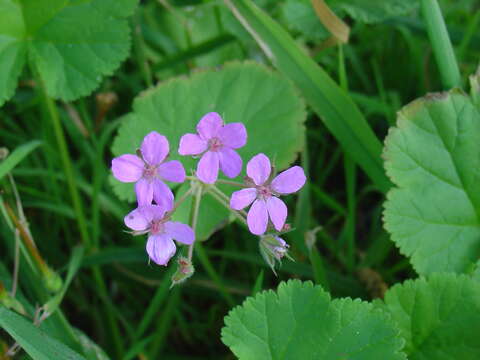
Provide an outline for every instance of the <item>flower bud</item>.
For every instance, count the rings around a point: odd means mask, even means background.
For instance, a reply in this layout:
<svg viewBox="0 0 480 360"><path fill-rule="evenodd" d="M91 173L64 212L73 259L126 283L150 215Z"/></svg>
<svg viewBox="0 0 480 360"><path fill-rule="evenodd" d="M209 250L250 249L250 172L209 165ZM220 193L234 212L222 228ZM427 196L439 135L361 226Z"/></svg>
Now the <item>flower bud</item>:
<svg viewBox="0 0 480 360"><path fill-rule="evenodd" d="M273 235L264 235L266 236L261 236L259 244L261 254L264 259L271 268L275 273L274 266L276 261L281 262L282 258L286 256L288 257L288 251L289 245L281 238L277 236Z"/></svg>
<svg viewBox="0 0 480 360"><path fill-rule="evenodd" d="M44 280L46 288L53 293L59 292L63 285L63 281L61 277L54 271L47 267L47 269L45 273L44 274Z"/></svg>
<svg viewBox="0 0 480 360"><path fill-rule="evenodd" d="M189 278L193 275L195 270L193 265L190 260L184 257L179 257L177 261L178 265L177 271L174 273L171 279L172 282L171 287L172 287L183 282Z"/></svg>

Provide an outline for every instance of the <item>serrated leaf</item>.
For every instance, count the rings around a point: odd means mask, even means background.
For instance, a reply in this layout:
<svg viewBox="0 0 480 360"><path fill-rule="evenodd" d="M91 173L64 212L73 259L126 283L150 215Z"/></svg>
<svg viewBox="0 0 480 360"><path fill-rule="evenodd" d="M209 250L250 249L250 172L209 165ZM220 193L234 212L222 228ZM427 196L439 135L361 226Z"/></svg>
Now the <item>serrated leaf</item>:
<svg viewBox="0 0 480 360"><path fill-rule="evenodd" d="M69 101L88 94L100 84L102 76L110 75L128 55L130 47L130 28L125 18L133 13L138 0L46 0L26 1L0 0L0 12L2 16L0 27L0 105L11 97L24 64L27 58L38 72L50 96Z"/></svg>
<svg viewBox="0 0 480 360"><path fill-rule="evenodd" d="M271 157L279 170L291 164L303 146L305 112L304 105L290 82L281 76L257 64L248 62L227 64L222 70L196 73L189 78L177 78L162 84L138 97L133 104L134 111L125 118L113 143L112 152L116 156L126 153L135 153L146 134L154 130L166 136L170 143L170 157L181 161L189 175L196 167L197 160L190 157L179 156L177 151L180 137L187 132L195 132L196 125L202 116L208 112L215 111L222 115L226 123L243 122L247 128L248 138L246 146L238 150L245 164L253 156L261 152ZM199 238L203 239L207 237L219 226L227 221L229 212L207 195L202 199L199 222ZM134 201L133 184L124 184L113 179L115 193L123 200ZM189 203L179 209L184 221L188 220Z"/></svg>
<svg viewBox="0 0 480 360"><path fill-rule="evenodd" d="M478 187L480 176L480 114L467 95L455 90L448 93L434 94L415 101L401 110L398 115L397 127L391 130L385 142L385 169L397 187L388 193L384 214L385 228L392 234L392 239L404 254L409 257L414 269L421 275L444 271L461 273L467 271L480 256L480 194Z"/></svg>
<svg viewBox="0 0 480 360"><path fill-rule="evenodd" d="M86 360L81 356L62 343L48 335L21 316L0 305L0 327L10 334L34 360L50 360L53 358L57 359L80 360Z"/></svg>
<svg viewBox="0 0 480 360"><path fill-rule="evenodd" d="M319 286L315 286L310 282L303 283L297 280L279 284L278 292L268 291L249 298L240 306L233 309L224 320L226 325L222 330L222 340L240 360L286 359L301 360L315 359L330 360L347 359L351 360L368 359L407 359L401 351L404 342L398 335L398 331L394 324L384 312L365 302L348 299L331 300L329 294Z"/></svg>
<svg viewBox="0 0 480 360"><path fill-rule="evenodd" d="M337 9L344 11L355 20L366 23L378 23L383 21L390 17L399 16L404 15L415 10L419 4L419 0L384 0L380 1L364 0L333 0L329 3Z"/></svg>
<svg viewBox="0 0 480 360"><path fill-rule="evenodd" d="M480 343L478 339L478 330L480 326L480 284L465 275L445 274L436 274L427 280L422 278L414 281L408 281L403 284L392 287L386 294L385 303L393 318L400 327L402 336L407 340L405 351L410 360L431 359L453 359L472 360L480 358Z"/></svg>

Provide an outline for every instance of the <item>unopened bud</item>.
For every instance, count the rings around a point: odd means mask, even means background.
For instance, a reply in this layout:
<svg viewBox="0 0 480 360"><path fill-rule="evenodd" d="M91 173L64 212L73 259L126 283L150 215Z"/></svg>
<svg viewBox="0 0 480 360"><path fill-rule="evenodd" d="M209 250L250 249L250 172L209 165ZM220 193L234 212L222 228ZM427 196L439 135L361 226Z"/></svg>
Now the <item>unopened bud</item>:
<svg viewBox="0 0 480 360"><path fill-rule="evenodd" d="M318 226L313 229L305 233L305 241L307 248L308 248L310 252L314 246L317 240L317 238L316 234L323 229L321 226Z"/></svg>
<svg viewBox="0 0 480 360"><path fill-rule="evenodd" d="M46 288L50 291L54 293L57 293L61 288L63 284L63 281L61 277L54 271L49 268L48 267L46 273L45 271L44 279Z"/></svg>
<svg viewBox="0 0 480 360"><path fill-rule="evenodd" d="M189 259L184 257L179 257L177 261L178 266L177 270L173 275L171 279L172 282L171 287L172 287L183 282L189 278L193 275L195 270L193 265Z"/></svg>
<svg viewBox="0 0 480 360"><path fill-rule="evenodd" d="M289 257L288 254L289 245L281 238L277 236L273 235L266 235L261 237L259 242L260 252L262 256L266 262L272 269L275 273L274 267L276 262L280 262L285 256Z"/></svg>

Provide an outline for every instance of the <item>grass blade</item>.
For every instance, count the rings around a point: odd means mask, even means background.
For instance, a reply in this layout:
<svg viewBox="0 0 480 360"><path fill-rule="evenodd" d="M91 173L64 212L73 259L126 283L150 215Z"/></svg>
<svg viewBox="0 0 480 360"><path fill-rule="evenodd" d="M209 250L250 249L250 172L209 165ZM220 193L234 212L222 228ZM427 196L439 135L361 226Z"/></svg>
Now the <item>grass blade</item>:
<svg viewBox="0 0 480 360"><path fill-rule="evenodd" d="M255 39L267 56L271 59L275 66L295 83L309 104L340 143L344 149L362 168L382 191L388 190L392 185L384 173L381 155L382 146L359 109L345 91L339 87L323 69L301 50L294 40L284 29L261 10L250 0L243 0L235 1L225 0L225 2L235 16Z"/></svg>
<svg viewBox="0 0 480 360"><path fill-rule="evenodd" d="M0 326L13 337L32 358L34 360L50 360L53 358L59 359L80 360L86 359L75 352L65 345L51 337L36 327L31 323L21 316L3 307L0 310Z"/></svg>
<svg viewBox="0 0 480 360"><path fill-rule="evenodd" d="M34 140L17 147L4 161L0 162L0 180L15 167L19 163L29 154L38 147L42 142L38 140Z"/></svg>

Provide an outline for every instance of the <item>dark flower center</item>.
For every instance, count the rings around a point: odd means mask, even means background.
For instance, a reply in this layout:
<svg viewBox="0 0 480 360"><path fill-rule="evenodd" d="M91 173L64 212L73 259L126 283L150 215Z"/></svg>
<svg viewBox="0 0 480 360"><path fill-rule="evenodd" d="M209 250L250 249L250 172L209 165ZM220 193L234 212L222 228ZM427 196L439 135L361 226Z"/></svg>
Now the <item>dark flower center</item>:
<svg viewBox="0 0 480 360"><path fill-rule="evenodd" d="M210 139L208 143L209 149L210 151L214 151L215 152L220 150L223 146L223 145L219 138L215 137L214 137Z"/></svg>
<svg viewBox="0 0 480 360"><path fill-rule="evenodd" d="M272 192L269 186L261 185L259 186L257 186L257 193L258 197L265 199L270 197L272 196Z"/></svg>
<svg viewBox="0 0 480 360"><path fill-rule="evenodd" d="M143 174L144 178L151 180L152 179L156 176L157 172L157 170L156 166L153 166L145 164L145 166Z"/></svg>
<svg viewBox="0 0 480 360"><path fill-rule="evenodd" d="M150 233L153 235L159 234L159 233L163 232L163 227L164 229L163 222L159 220L152 222L150 228Z"/></svg>

